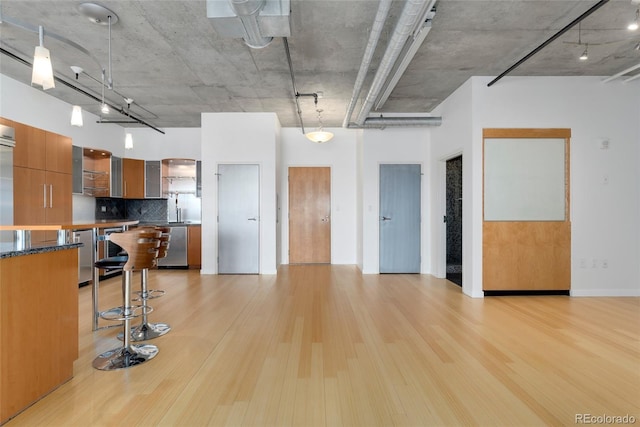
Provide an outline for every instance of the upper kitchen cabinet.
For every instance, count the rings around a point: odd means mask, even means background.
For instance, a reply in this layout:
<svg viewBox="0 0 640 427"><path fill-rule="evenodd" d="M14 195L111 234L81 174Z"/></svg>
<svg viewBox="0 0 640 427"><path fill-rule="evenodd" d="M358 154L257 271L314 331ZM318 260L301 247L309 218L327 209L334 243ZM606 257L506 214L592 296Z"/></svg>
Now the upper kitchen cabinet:
<svg viewBox="0 0 640 427"><path fill-rule="evenodd" d="M145 198L161 198L161 163L158 159L158 161L145 161Z"/></svg>
<svg viewBox="0 0 640 427"><path fill-rule="evenodd" d="M182 194L189 195L196 195L196 161L191 159L164 159L162 162L162 190L165 197L177 196Z"/></svg>
<svg viewBox="0 0 640 427"><path fill-rule="evenodd" d="M16 134L16 146L14 150L14 166L63 173L68 174L72 174L72 142L71 138L51 132L18 123L14 123Z"/></svg>
<svg viewBox="0 0 640 427"><path fill-rule="evenodd" d="M145 194L144 188L145 186L145 164L144 160L131 159L127 158L122 158L122 165L123 187L123 198L132 199L143 199Z"/></svg>
<svg viewBox="0 0 640 427"><path fill-rule="evenodd" d="M110 187L111 181L110 177L111 167L111 153L105 150L89 148L84 148L83 153L83 194L98 197L110 197Z"/></svg>

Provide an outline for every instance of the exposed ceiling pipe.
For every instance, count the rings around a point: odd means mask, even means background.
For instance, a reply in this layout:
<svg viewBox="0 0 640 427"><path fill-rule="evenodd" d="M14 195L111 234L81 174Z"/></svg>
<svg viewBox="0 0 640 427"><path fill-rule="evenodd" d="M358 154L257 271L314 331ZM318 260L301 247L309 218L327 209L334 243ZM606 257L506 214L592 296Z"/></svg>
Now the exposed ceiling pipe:
<svg viewBox="0 0 640 427"><path fill-rule="evenodd" d="M356 120L356 124L363 125L381 91L399 56L409 36L415 28L419 20L425 17L425 14L430 11L436 0L408 0L405 5L375 76L369 91Z"/></svg>
<svg viewBox="0 0 640 427"><path fill-rule="evenodd" d="M347 128L376 128L383 129L389 127L417 127L440 126L442 122L442 117L369 117L365 119L364 123L360 125L354 124L350 124Z"/></svg>
<svg viewBox="0 0 640 427"><path fill-rule="evenodd" d="M608 2L610 0L600 0L600 1L560 30L513 65L486 85L490 87L516 68L533 56L549 44L594 12Z"/></svg>
<svg viewBox="0 0 640 427"><path fill-rule="evenodd" d="M380 0L378 9L371 31L370 35L360 67L354 86L353 93L349 103L345 117L342 126L346 128L349 124L354 109L361 91L379 40L391 6L392 0Z"/></svg>
<svg viewBox="0 0 640 427"><path fill-rule="evenodd" d="M274 37L264 37L262 36L258 22L258 17L265 4L266 0L229 0L232 8L237 14L241 21L246 33L244 40L247 45L252 48L263 48L269 45L272 41Z"/></svg>
<svg viewBox="0 0 640 427"><path fill-rule="evenodd" d="M283 37L283 42L286 54L289 69L292 85L294 98L296 106L296 110L299 118L301 128L303 134L305 134L305 130L303 121L302 114L298 98L299 98L298 92L295 80L290 52L288 41L287 37Z"/></svg>

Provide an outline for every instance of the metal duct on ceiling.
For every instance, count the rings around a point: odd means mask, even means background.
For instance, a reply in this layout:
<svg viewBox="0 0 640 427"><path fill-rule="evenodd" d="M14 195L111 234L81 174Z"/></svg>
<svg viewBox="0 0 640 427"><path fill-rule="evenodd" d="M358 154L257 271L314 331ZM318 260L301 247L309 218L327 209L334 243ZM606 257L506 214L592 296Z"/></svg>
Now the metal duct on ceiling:
<svg viewBox="0 0 640 427"><path fill-rule="evenodd" d="M359 125L350 125L349 128L378 128L383 129L387 127L417 127L440 126L443 118L430 116L431 117L369 117L365 119L363 124Z"/></svg>
<svg viewBox="0 0 640 427"><path fill-rule="evenodd" d="M408 38L412 33L421 20L425 20L427 15L435 4L435 0L409 0L405 5L397 23L394 32L376 73L370 88L359 113L355 121L357 125L362 125L365 121L381 91L398 58L402 51Z"/></svg>
<svg viewBox="0 0 640 427"><path fill-rule="evenodd" d="M222 37L243 38L246 44L252 48L263 48L270 44L274 37L290 37L290 0L230 0L226 1L214 0L206 0L207 14L216 32Z"/></svg>

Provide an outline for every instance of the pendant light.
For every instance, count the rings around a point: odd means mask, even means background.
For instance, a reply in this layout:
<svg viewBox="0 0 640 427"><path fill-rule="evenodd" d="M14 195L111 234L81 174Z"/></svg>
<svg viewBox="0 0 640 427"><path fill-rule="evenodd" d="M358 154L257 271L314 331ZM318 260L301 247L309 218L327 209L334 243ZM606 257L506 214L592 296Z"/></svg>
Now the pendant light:
<svg viewBox="0 0 640 427"><path fill-rule="evenodd" d="M321 112L324 110L318 108L318 96L314 94L314 102L316 107L316 111L318 116L318 121L319 125L317 130L306 133L305 135L310 141L318 143L323 143L327 142L333 138L334 134L323 129L323 125L321 116Z"/></svg>
<svg viewBox="0 0 640 427"><path fill-rule="evenodd" d="M45 90L55 87L53 72L52 67L49 50L43 46L44 34L44 30L42 26L39 26L39 46L35 47L31 85L39 85Z"/></svg>
<svg viewBox="0 0 640 427"><path fill-rule="evenodd" d="M83 126L83 122L82 111L81 107L77 105L74 105L72 110L71 121L71 125L74 126L81 127Z"/></svg>
<svg viewBox="0 0 640 427"><path fill-rule="evenodd" d="M133 143L132 134L130 133L126 133L125 138L125 149L133 149Z"/></svg>
<svg viewBox="0 0 640 427"><path fill-rule="evenodd" d="M627 28L631 31L634 31L638 29L640 25L640 9L639 7L636 11L635 15L635 19L629 24Z"/></svg>

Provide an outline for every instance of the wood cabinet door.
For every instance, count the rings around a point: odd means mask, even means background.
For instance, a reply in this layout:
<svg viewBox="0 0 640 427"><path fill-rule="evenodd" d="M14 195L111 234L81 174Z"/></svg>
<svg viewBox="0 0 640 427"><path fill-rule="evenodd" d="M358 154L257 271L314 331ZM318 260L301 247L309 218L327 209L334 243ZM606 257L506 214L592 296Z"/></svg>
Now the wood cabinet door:
<svg viewBox="0 0 640 427"><path fill-rule="evenodd" d="M46 223L51 224L60 224L72 221L72 176L68 174L47 171L45 176L48 198L46 211Z"/></svg>
<svg viewBox="0 0 640 427"><path fill-rule="evenodd" d="M50 132L45 132L46 162L45 169L48 171L58 172L68 174L72 174L72 140L70 138Z"/></svg>
<svg viewBox="0 0 640 427"><path fill-rule="evenodd" d="M26 225L45 224L46 216L45 212L48 201L48 189L45 182L45 171L41 170L19 167L14 167L14 224L19 225Z"/></svg>
<svg viewBox="0 0 640 427"><path fill-rule="evenodd" d="M123 198L136 199L144 199L144 160L131 159L123 158Z"/></svg>
<svg viewBox="0 0 640 427"><path fill-rule="evenodd" d="M186 229L188 230L188 239L187 256L187 260L189 267L201 267L201 226L190 226Z"/></svg>
<svg viewBox="0 0 640 427"><path fill-rule="evenodd" d="M14 150L14 166L43 170L46 168L46 131L19 123L15 123L15 128L16 146ZM69 151L69 160L71 163L71 151Z"/></svg>

